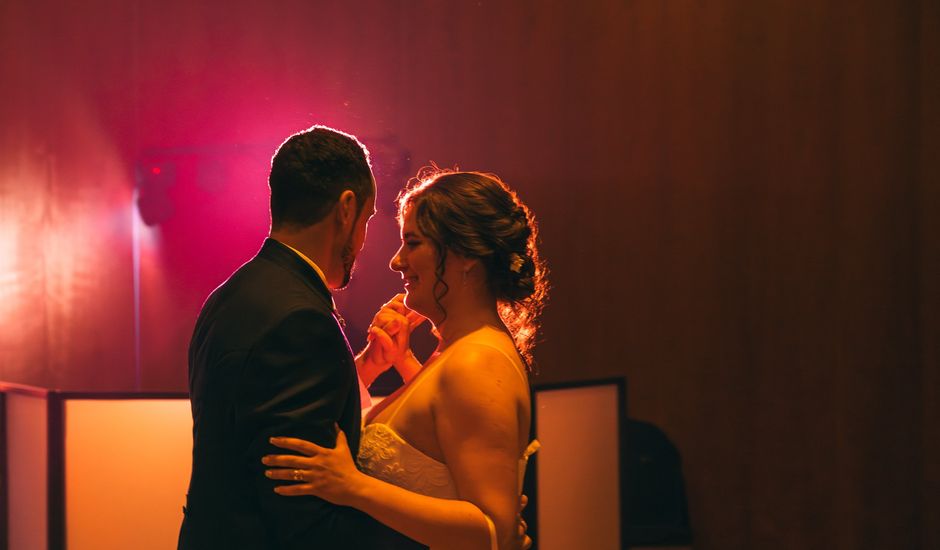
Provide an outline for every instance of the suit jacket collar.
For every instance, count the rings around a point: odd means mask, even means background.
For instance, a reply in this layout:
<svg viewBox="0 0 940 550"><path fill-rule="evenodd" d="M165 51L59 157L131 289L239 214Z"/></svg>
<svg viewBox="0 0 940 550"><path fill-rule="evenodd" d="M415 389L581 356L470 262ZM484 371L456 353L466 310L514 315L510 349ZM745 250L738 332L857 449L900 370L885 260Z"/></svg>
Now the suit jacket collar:
<svg viewBox="0 0 940 550"><path fill-rule="evenodd" d="M323 296L332 304L332 294L320 276L306 261L285 245L270 237L266 238L258 256L274 263L297 274L311 290Z"/></svg>

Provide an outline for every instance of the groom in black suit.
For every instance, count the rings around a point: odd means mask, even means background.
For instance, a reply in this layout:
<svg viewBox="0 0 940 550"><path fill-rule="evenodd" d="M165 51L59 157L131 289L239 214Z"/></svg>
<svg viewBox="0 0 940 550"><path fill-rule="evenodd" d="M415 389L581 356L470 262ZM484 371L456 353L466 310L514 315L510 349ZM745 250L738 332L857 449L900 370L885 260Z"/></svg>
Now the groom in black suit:
<svg viewBox="0 0 940 550"><path fill-rule="evenodd" d="M334 422L346 433L352 453L358 452L361 426L360 388L354 360L333 305L330 290L348 284L354 261L364 242L368 220L375 212L375 184L365 147L354 137L319 125L286 140L274 155L270 174L272 231L257 255L240 268L207 299L196 324L189 351L190 393L194 423L192 472L179 540L179 550L232 549L401 549L424 547L357 511L313 497L283 497L273 492L274 482L265 477L261 456L284 452L268 444L271 436L293 436L331 447L335 444Z"/></svg>

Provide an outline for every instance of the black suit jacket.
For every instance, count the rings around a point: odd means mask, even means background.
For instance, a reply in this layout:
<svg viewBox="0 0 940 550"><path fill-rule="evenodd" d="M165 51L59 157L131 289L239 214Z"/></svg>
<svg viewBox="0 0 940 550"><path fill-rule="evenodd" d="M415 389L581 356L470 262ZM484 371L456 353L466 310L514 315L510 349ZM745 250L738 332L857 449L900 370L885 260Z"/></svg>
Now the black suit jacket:
<svg viewBox="0 0 940 550"><path fill-rule="evenodd" d="M179 540L179 550L230 549L318 549L425 548L353 509L337 506L312 496L284 497L272 492L276 482L265 478L261 456L287 452L269 445L270 436L296 436L330 448L335 444L334 421L346 432L352 453L358 452L361 428L360 402L354 359L333 311L330 292L312 267L283 244L268 238L259 252L210 295L197 320L189 351L190 394L194 424L192 472Z"/></svg>

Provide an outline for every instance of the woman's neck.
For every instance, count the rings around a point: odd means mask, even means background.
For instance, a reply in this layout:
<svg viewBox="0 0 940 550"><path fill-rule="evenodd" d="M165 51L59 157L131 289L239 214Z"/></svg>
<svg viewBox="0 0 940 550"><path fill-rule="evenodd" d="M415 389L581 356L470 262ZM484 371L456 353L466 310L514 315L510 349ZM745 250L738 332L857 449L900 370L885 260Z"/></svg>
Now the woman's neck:
<svg viewBox="0 0 940 550"><path fill-rule="evenodd" d="M439 337L440 341L439 351L445 349L459 339L485 326L491 326L500 330L506 330L498 313L495 302L491 304L482 304L449 310L446 320L434 326Z"/></svg>

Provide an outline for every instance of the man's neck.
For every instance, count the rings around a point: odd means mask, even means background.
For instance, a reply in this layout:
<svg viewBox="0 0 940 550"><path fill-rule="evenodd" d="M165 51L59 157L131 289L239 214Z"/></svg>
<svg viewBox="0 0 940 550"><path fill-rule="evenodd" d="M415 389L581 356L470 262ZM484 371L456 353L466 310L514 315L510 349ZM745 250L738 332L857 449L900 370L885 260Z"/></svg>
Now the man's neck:
<svg viewBox="0 0 940 550"><path fill-rule="evenodd" d="M314 226L300 231L279 231L271 230L269 237L294 249L316 264L323 274L325 279L329 282L329 276L335 268L330 247L331 239L321 231L317 231L318 227Z"/></svg>

